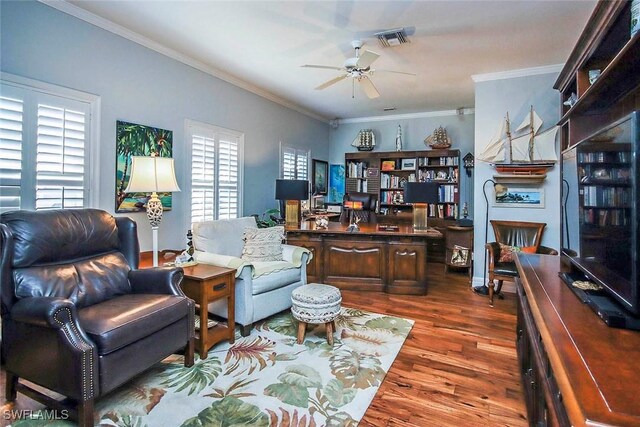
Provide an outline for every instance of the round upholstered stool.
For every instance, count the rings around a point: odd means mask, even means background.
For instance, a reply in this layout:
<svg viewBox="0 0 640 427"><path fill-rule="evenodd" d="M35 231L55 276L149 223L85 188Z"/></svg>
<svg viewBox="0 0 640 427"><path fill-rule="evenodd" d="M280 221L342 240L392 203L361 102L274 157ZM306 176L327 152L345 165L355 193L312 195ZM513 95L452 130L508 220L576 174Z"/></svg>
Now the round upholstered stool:
<svg viewBox="0 0 640 427"><path fill-rule="evenodd" d="M292 305L291 310L293 317L299 321L297 339L297 344L303 344L307 323L317 324L324 323L326 327L327 341L329 345L333 345L333 333L335 330L335 325L334 321L340 312L342 298L339 289L333 286L321 284L313 283L298 287L292 293Z"/></svg>

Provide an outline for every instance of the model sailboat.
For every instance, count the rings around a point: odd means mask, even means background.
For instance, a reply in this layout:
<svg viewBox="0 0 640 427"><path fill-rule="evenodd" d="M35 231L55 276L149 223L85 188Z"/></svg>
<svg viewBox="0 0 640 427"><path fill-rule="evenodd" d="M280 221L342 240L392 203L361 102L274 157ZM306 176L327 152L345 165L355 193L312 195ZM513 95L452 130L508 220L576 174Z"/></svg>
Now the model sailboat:
<svg viewBox="0 0 640 427"><path fill-rule="evenodd" d="M508 113L497 132L482 153L477 157L481 160L495 164L499 172L511 172L542 173L558 161L555 145L557 125L540 132L543 122L531 106L529 114L513 132Z"/></svg>
<svg viewBox="0 0 640 427"><path fill-rule="evenodd" d="M351 146L356 147L360 151L371 151L375 146L375 136L372 130L368 129L363 129L365 130L360 130L356 138L352 141Z"/></svg>

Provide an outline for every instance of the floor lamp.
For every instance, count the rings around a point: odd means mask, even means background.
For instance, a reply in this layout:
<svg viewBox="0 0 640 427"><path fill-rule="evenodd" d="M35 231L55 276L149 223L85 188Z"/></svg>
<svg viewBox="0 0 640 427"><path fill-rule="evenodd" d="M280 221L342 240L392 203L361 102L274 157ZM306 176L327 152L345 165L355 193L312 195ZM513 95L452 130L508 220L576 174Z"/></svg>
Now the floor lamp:
<svg viewBox="0 0 640 427"><path fill-rule="evenodd" d="M432 182L409 182L405 184L404 191L404 201L408 203L413 203L413 227L415 231L426 231L428 228L427 224L428 212L428 204L436 204L439 200L439 184Z"/></svg>
<svg viewBox="0 0 640 427"><path fill-rule="evenodd" d="M309 182L306 180L294 180L278 179L276 182L276 189L275 198L278 200L286 200L285 217L285 225L289 227L298 227L300 222L300 200L305 200L309 198Z"/></svg>
<svg viewBox="0 0 640 427"><path fill-rule="evenodd" d="M129 193L153 193L147 203L147 216L151 225L153 242L153 266L158 267L158 228L161 222L162 218L163 209L161 201L158 196L157 192L173 192L180 191L175 176L174 159L172 158L149 156L132 156L132 160L131 173L128 185L124 192Z"/></svg>

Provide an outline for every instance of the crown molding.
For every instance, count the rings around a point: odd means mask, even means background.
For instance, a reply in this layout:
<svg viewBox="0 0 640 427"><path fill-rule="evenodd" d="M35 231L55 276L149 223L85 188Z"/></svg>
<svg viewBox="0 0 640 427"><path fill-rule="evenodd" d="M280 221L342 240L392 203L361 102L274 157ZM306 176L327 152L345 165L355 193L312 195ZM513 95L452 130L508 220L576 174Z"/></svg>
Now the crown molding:
<svg viewBox="0 0 640 427"><path fill-rule="evenodd" d="M353 118L337 119L337 124L343 124L356 123L369 122L392 121L421 118L432 117L454 116L458 114L458 110L444 110L440 111L421 112L391 115L376 116ZM463 114L475 114L475 108L463 108Z"/></svg>
<svg viewBox="0 0 640 427"><path fill-rule="evenodd" d="M552 65L528 68L511 70L484 74L477 74L470 76L475 83L481 82L497 80L514 78L553 73L559 73L565 64L555 64Z"/></svg>
<svg viewBox="0 0 640 427"><path fill-rule="evenodd" d="M299 105L278 96L264 89L247 82L234 76L161 44L111 21L87 11L64 0L37 0L44 4L65 13L117 35L143 46L212 76L252 93L290 109L322 122L328 123L329 119Z"/></svg>

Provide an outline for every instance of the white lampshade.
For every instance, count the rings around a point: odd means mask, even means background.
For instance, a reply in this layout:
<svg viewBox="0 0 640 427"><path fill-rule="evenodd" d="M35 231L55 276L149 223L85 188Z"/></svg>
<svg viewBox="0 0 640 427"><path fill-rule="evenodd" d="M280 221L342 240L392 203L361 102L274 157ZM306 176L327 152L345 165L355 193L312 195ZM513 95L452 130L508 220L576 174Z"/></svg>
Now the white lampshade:
<svg viewBox="0 0 640 427"><path fill-rule="evenodd" d="M169 192L180 191L175 175L174 162L173 158L145 156L132 156L132 162L130 178L127 188L125 190L126 193L134 193L139 192L143 193L154 192Z"/></svg>

